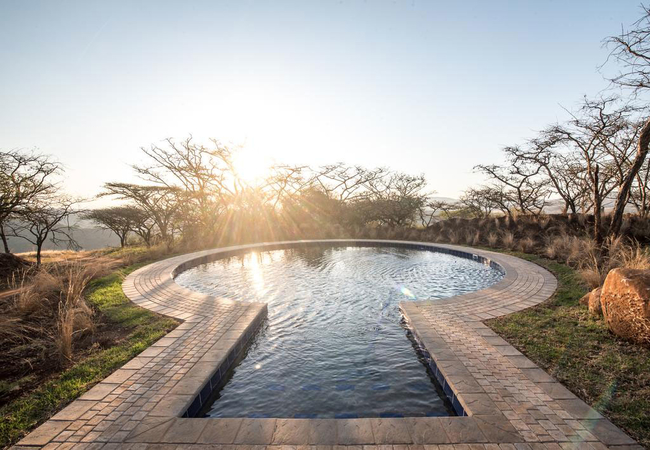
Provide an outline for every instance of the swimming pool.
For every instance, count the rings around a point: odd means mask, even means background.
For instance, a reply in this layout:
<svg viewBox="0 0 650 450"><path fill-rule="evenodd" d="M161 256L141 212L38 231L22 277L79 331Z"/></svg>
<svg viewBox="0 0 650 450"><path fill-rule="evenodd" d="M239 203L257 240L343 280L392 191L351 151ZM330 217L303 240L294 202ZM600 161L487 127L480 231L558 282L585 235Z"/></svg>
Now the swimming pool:
<svg viewBox="0 0 650 450"><path fill-rule="evenodd" d="M427 369L423 356L401 321L398 302L449 297L482 289L500 280L504 273L487 264L438 252L396 247L318 247L313 247L257 252L226 258L192 268L177 275L176 282L187 288L212 295L236 300L268 303L268 319L243 358L201 414L213 417L388 417L449 415L453 414L439 387Z"/></svg>

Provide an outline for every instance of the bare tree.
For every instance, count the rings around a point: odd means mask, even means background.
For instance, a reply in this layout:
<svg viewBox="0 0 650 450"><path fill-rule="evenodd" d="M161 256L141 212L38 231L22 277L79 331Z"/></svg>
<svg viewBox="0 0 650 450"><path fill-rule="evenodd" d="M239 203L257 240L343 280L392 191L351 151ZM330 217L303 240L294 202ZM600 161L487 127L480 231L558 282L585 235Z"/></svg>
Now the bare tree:
<svg viewBox="0 0 650 450"><path fill-rule="evenodd" d="M614 84L631 90L634 95L645 93L650 86L650 8L642 5L643 15L629 30L623 30L619 36L613 36L606 39L605 43L611 50L609 57L617 62L620 69L618 73L610 79ZM629 197L629 193L633 183L644 163L648 153L648 146L650 142L650 119L646 119L640 131L635 155L627 173L620 186L610 226L610 231L614 236L620 233L625 206Z"/></svg>
<svg viewBox="0 0 650 450"><path fill-rule="evenodd" d="M491 165L476 165L475 169L487 175L495 184L492 188L502 192L503 197L513 202L515 207L522 213L538 215L542 212L548 195L547 183L540 175L542 171L542 166L535 164L530 164L530 161L515 157L519 152L519 147L506 147L504 151L507 162L507 166Z"/></svg>
<svg viewBox="0 0 650 450"><path fill-rule="evenodd" d="M490 216L497 206L493 200L493 188L487 188L483 187L478 189L472 188L465 190L459 199L459 205L464 208L469 215L478 218L484 218Z"/></svg>
<svg viewBox="0 0 650 450"><path fill-rule="evenodd" d="M323 166L315 170L309 182L320 187L327 195L341 202L358 200L368 196L370 187L373 183L379 186L384 178L390 173L384 168L367 169L360 166L347 166L342 163Z"/></svg>
<svg viewBox="0 0 650 450"><path fill-rule="evenodd" d="M171 240L171 226L175 216L182 207L184 194L182 190L178 188L165 186L151 186L113 182L104 184L104 191L98 196L113 196L119 199L127 200L136 205L136 207L144 212L147 219L151 219L155 225L162 241L169 243Z"/></svg>
<svg viewBox="0 0 650 450"><path fill-rule="evenodd" d="M51 195L46 198L41 198L32 202L26 206L7 224L11 235L25 240L36 246L36 253L37 265L41 264L42 247L48 239L55 245L65 244L68 248L78 249L79 247L73 236L75 225L70 222L71 216L79 212L74 209L82 200L62 196Z"/></svg>
<svg viewBox="0 0 650 450"><path fill-rule="evenodd" d="M134 222L133 232L142 239L143 243L149 248L155 241L156 237L156 232L157 226L155 221L147 214L143 211L140 211L140 213L134 217L135 221ZM172 240L168 238L166 242L169 246Z"/></svg>
<svg viewBox="0 0 650 450"><path fill-rule="evenodd" d="M119 206L92 210L85 214L84 218L95 222L101 227L112 231L117 235L120 240L120 246L125 248L129 234L141 228L143 223L146 223L149 217L145 211L133 206Z"/></svg>
<svg viewBox="0 0 650 450"><path fill-rule="evenodd" d="M650 213L650 161L646 158L644 164L637 174L635 182L630 193L630 201L634 206L638 215L642 218L647 218Z"/></svg>
<svg viewBox="0 0 650 450"><path fill-rule="evenodd" d="M450 212L458 208L458 205L454 202L450 202L443 200L427 199L422 208L421 207L419 213L421 224L425 227L430 227L436 220L436 218L444 217L449 218Z"/></svg>
<svg viewBox="0 0 650 450"><path fill-rule="evenodd" d="M148 165L133 165L134 170L144 179L177 192L182 192L182 201L183 215L187 220L187 227L199 230L210 243L217 238L220 228L225 222L222 215L226 213L234 198L242 192L245 187L236 175L232 160L234 150L216 140L211 140L212 148L195 143L191 136L178 143L172 139L165 139L166 146L162 147L154 144L142 150L149 160Z"/></svg>
<svg viewBox="0 0 650 450"><path fill-rule="evenodd" d="M362 196L357 196L356 200L347 202L348 207L357 211L363 223L375 222L382 225L399 227L413 225L418 214L423 208L428 196L424 191L426 187L426 180L424 175L415 176L398 172L386 172L381 168L382 176L374 177L364 182L364 189L366 193Z"/></svg>
<svg viewBox="0 0 650 450"><path fill-rule="evenodd" d="M584 165L572 154L563 154L554 150L557 143L554 136L548 136L544 134L537 138L529 140L524 147L514 146L507 149L511 156L513 165L527 164L540 167L542 173L547 178L549 188L564 201L563 213L565 214L570 211L573 215L577 213L579 203L586 193L587 186L583 179Z"/></svg>
<svg viewBox="0 0 650 450"><path fill-rule="evenodd" d="M622 87L631 89L633 93L637 94L650 87L650 8L642 4L642 17L633 24L630 29L621 31L620 35L605 38L604 45L611 50L607 61L613 60L617 64L618 70L615 75L609 78L612 83Z"/></svg>
<svg viewBox="0 0 650 450"><path fill-rule="evenodd" d="M308 166L297 166L277 165L270 168L270 174L266 179L261 189L268 197L274 211L285 202L293 201L307 188L313 185L313 181L308 174L310 170Z"/></svg>
<svg viewBox="0 0 650 450"><path fill-rule="evenodd" d="M6 222L18 211L39 197L52 193L56 188L51 179L53 175L60 171L60 165L49 157L19 150L12 150L5 152L0 151L0 233L5 253L10 252L5 232Z"/></svg>
<svg viewBox="0 0 650 450"><path fill-rule="evenodd" d="M594 238L599 245L603 242L602 229L602 215L603 203L618 185L617 180L621 178L620 168L611 156L616 150L608 145L611 141L615 141L623 128L623 124L630 111L627 106L617 107L617 99L613 97L592 99L585 98L577 113L571 113L571 119L565 123L552 126L543 131L542 135L558 147L563 147L564 151L577 154L585 168L585 177L591 196L594 219ZM626 195L623 207L628 200Z"/></svg>

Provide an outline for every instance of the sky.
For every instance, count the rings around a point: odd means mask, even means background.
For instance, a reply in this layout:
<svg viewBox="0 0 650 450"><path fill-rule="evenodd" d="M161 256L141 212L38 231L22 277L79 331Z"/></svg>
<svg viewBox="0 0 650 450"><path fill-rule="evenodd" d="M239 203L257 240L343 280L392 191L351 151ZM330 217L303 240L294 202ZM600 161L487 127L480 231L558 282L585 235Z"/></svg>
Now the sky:
<svg viewBox="0 0 650 450"><path fill-rule="evenodd" d="M384 166L407 173L424 174L436 195L457 198L465 188L482 182L482 176L473 172L475 164L500 162L502 147L520 143L545 126L567 117L561 106L574 107L584 95L594 96L608 86L598 68L608 57L601 41L633 23L641 14L639 0L579 1L368 1L66 1L0 0L0 149L36 149L61 161L66 169L65 189L71 194L92 198L108 181L137 181L129 165L143 161L140 148L170 137L182 139L192 134L198 143L212 138L243 147L236 163L244 174L252 177L273 163L318 165L339 162L370 167Z"/></svg>

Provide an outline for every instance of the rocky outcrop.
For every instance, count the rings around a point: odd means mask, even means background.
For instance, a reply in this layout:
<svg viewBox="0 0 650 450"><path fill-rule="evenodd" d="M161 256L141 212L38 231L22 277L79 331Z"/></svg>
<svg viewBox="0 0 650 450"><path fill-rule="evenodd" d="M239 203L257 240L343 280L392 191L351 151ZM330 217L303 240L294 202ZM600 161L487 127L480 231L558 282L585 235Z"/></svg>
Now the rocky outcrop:
<svg viewBox="0 0 650 450"><path fill-rule="evenodd" d="M614 269L608 274L602 289L599 302L602 306L602 312L608 327L612 332L621 337L645 345L650 345L650 270L624 269ZM591 296L589 303L591 312Z"/></svg>

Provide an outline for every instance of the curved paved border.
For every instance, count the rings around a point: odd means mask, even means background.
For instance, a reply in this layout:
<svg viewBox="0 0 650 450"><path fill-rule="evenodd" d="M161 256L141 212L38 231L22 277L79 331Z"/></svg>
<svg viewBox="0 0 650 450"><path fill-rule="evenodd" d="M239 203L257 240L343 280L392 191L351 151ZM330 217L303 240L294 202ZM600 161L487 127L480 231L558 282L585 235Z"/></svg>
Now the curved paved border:
<svg viewBox="0 0 650 450"><path fill-rule="evenodd" d="M178 327L71 404L20 442L18 447L75 448L191 448L217 444L230 446L305 445L356 445L373 446L391 444L428 445L427 450L459 450L497 450L496 443L504 450L522 450L584 448L596 449L641 447L484 325L482 320L527 308L546 300L556 289L556 280L548 271L534 264L504 254L449 245L425 243L407 243L477 255L495 262L507 272L500 282L484 290L443 300L400 303L400 307L416 337L430 355L430 362L446 391L453 394L462 405L467 417L348 419L204 419L180 418L219 365L266 314L266 304L241 303L197 293L177 285L172 278L177 270L209 260L254 250L265 250L317 243L337 245L405 244L401 241L352 240L329 240L257 244L198 252L167 259L135 271L124 281L123 290L131 300L143 307L185 321Z"/></svg>

